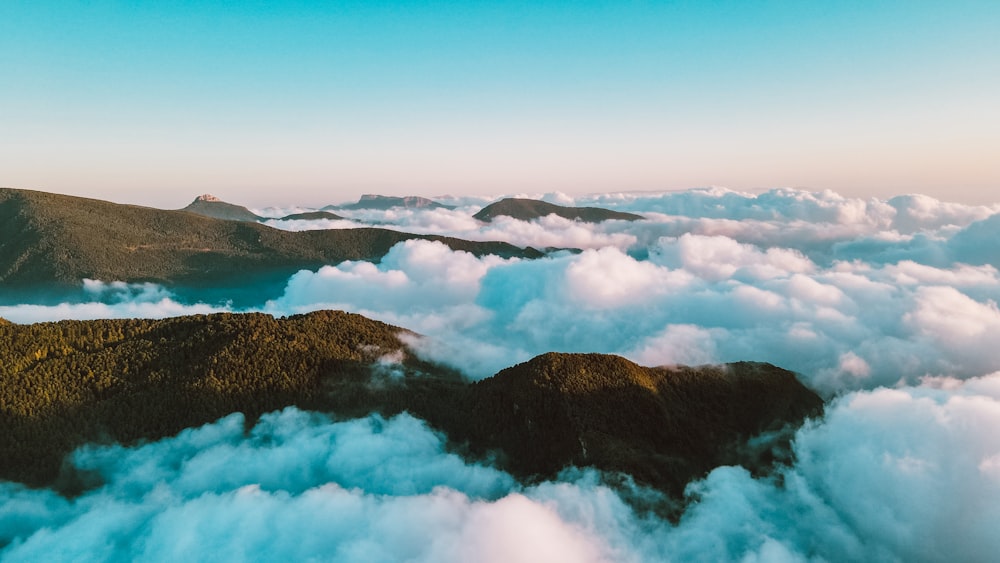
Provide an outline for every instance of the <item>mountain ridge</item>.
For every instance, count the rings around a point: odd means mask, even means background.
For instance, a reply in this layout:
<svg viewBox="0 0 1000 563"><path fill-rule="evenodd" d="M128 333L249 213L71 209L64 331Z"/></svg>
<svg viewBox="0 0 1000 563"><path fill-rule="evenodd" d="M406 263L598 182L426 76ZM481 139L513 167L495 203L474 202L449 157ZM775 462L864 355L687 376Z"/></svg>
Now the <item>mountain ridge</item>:
<svg viewBox="0 0 1000 563"><path fill-rule="evenodd" d="M454 207L420 196L389 196L374 194L363 194L358 202L346 204L325 206L322 210L363 210L367 209L378 210L387 210L396 207L411 209L454 209Z"/></svg>
<svg viewBox="0 0 1000 563"><path fill-rule="evenodd" d="M500 216L508 216L519 220L528 221L553 214L568 219L591 223L597 223L609 220L621 220L632 221L645 219L640 215L593 207L570 207L558 205L539 200L520 198L506 198L488 205L472 216L476 219L487 223Z"/></svg>
<svg viewBox="0 0 1000 563"><path fill-rule="evenodd" d="M165 437L238 411L252 424L261 414L292 405L351 418L377 412L390 416L407 411L447 434L451 446L475 458L489 459L499 452L499 466L526 480L551 477L570 464L624 473L679 497L685 483L726 462L766 467L773 457L745 454L750 436L796 425L822 411L822 401L787 371L765 364L732 364L727 367L645 368L620 357L598 354L545 354L472 384L448 368L419 360L399 338L406 330L344 311L320 311L280 319L261 313L197 315L156 320L134 319L60 322L19 325L0 322L0 419L0 477L41 485L56 480L62 459L74 446L108 439L126 444ZM72 488L81 476L63 475L63 486ZM788 442L789 433L767 447Z"/></svg>
<svg viewBox="0 0 1000 563"><path fill-rule="evenodd" d="M116 281L203 285L265 274L289 275L303 268L313 269L347 260L378 261L393 245L406 240L438 241L454 249L478 255L494 254L506 257L538 258L544 254L534 249L517 247L503 242L477 242L436 235L420 235L379 228L364 228L289 232L256 223L211 218L184 211L157 209L37 191L0 188L0 287L77 286L83 278Z"/></svg>

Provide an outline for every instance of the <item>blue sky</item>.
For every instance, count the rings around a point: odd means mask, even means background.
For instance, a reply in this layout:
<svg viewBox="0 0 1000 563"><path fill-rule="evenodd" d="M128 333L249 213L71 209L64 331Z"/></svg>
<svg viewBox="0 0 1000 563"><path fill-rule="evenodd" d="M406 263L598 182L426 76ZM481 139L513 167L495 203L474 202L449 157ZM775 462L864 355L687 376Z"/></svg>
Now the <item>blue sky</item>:
<svg viewBox="0 0 1000 563"><path fill-rule="evenodd" d="M796 186L871 197L921 191L948 200L986 202L1000 197L1000 2L555 2L539 3L355 2L7 2L0 2L0 184L177 208L203 191L253 206L284 203L321 204L355 199L360 193L415 194L651 190L720 185L743 189Z"/></svg>

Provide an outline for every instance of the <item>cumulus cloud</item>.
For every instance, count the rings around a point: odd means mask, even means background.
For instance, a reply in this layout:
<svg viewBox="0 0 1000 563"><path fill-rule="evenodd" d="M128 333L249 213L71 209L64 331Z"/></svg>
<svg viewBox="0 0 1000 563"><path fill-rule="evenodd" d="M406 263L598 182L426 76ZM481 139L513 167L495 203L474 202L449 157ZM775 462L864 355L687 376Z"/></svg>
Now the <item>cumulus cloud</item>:
<svg viewBox="0 0 1000 563"><path fill-rule="evenodd" d="M701 501L685 514L678 531L703 536L690 544L718 549L719 560L737 559L746 547L758 549L777 542L798 559L916 561L990 561L1000 546L993 524L1000 515L1000 481L992 470L1000 448L1000 436L979 430L1000 424L1000 373L943 388L934 380L920 386L862 392L843 397L830 407L824 422L801 429L795 441L796 465L782 472L779 479L761 481L734 467L715 470L706 480L690 488Z"/></svg>
<svg viewBox="0 0 1000 563"><path fill-rule="evenodd" d="M647 220L590 225L550 217L528 222L505 219L481 225L470 215L494 198L451 198L454 210L352 211L350 222L527 245L581 248L533 261L478 257L427 241L402 242L378 263L346 262L292 275L281 296L247 309L182 300L158 285L86 281L75 298L55 306L13 304L0 307L0 316L17 322L94 317L156 317L223 310L260 310L281 315L326 308L347 309L418 331L424 337L407 337L417 352L480 378L547 350L618 353L646 365L760 360L798 371L806 383L831 398L825 417L799 430L794 443L795 463L761 479L738 467L719 468L688 488L691 504L675 525L634 509L627 498L657 499L650 490L609 488L593 471L567 471L560 480L526 486L496 468L467 462L447 452L442 438L412 416L339 422L293 409L264 417L248 435L239 414L145 447L85 448L72 461L105 483L72 501L50 491L0 484L0 557L5 560L72 559L302 559L447 561L452 560L642 561L989 560L1000 550L993 523L1000 521L1000 437L984 429L1000 428L1000 309L999 206L966 206L915 195L867 200L787 189L751 194L715 188L650 194L545 195L546 200L565 205L591 205L641 213ZM322 222L288 222L283 228L320 228Z"/></svg>
<svg viewBox="0 0 1000 563"><path fill-rule="evenodd" d="M830 191L815 192L785 188L749 194L723 188L708 188L682 191L597 194L576 197L561 193L537 194L515 194L511 196L536 198L566 206L596 206L641 214L647 219L641 222L613 221L590 225L551 216L527 222L502 217L486 225L471 218L484 205L501 197L440 198L456 209L344 210L350 222L310 221L270 222L272 226L288 229L346 228L353 225L365 224L419 233L442 234L474 240L503 240L522 246L594 249L612 246L641 258L656 247L661 237L677 238L685 234L726 237L743 244L797 251L818 264L827 266L836 261L860 259L885 265L906 259L943 268L957 262L999 265L995 254L983 249L982 241L994 240L1000 228L993 216L1000 214L1000 204L976 206L945 202L917 194L899 196L888 200L848 198Z"/></svg>
<svg viewBox="0 0 1000 563"><path fill-rule="evenodd" d="M1000 373L963 381L952 378L927 378L921 385L853 392L829 405L825 417L800 428L793 444L796 463L761 479L738 467L721 467L688 487L689 506L675 525L636 507L630 500L643 499L643 504L664 502L659 494L627 483L611 488L595 471L566 470L558 480L525 486L498 469L465 461L447 451L442 437L406 414L387 420L377 416L341 422L293 408L267 415L246 435L239 414L165 440L136 447L87 447L72 456L75 467L100 477L103 484L70 501L48 490L31 490L8 484L0 485L0 554L7 561L54 559L150 560L205 559L384 561L783 561L848 560L921 561L987 561L1000 549L995 527L1000 511L1000 434L978 430L1000 426Z"/></svg>
<svg viewBox="0 0 1000 563"><path fill-rule="evenodd" d="M566 205L595 205L644 214L646 221L587 224L551 216L528 222L505 218L484 225L470 216L493 198L451 198L454 209L345 210L353 222L485 240L496 239L540 247L561 246L583 248L581 254L557 253L535 262L477 257L422 240L398 244L379 263L347 262L293 275L281 296L250 308L280 315L326 308L347 309L415 330L430 337L413 344L432 359L450 363L477 379L537 354L553 350L617 353L645 363L713 362L743 360L764 360L801 372L812 386L828 394L918 380L925 375L975 377L997 367L998 357L983 335L994 329L995 304L1000 298L1000 279L994 242L1000 238L1000 207L952 204L913 194L887 200L846 198L834 193L781 189L754 194L714 188L676 192L574 196L545 193L543 199ZM85 281L80 298L57 306L19 305L0 306L0 315L16 322L73 318L142 316L154 317L235 309L230 305L178 298L156 285ZM331 226L321 221L282 222L286 228Z"/></svg>
<svg viewBox="0 0 1000 563"><path fill-rule="evenodd" d="M48 491L31 491L6 484L1 490L0 521L7 546L0 554L8 561L103 559L116 561L239 560L436 561L611 561L609 547L580 523L564 521L549 503L534 499L530 489L522 490L509 475L488 467L470 464L444 451L442 439L421 422L404 414L388 421L376 416L338 423L322 416L289 409L263 417L249 435L244 435L242 415L237 414L170 439L136 448L96 447L79 450L72 459L77 469L98 474L105 484L70 502Z"/></svg>

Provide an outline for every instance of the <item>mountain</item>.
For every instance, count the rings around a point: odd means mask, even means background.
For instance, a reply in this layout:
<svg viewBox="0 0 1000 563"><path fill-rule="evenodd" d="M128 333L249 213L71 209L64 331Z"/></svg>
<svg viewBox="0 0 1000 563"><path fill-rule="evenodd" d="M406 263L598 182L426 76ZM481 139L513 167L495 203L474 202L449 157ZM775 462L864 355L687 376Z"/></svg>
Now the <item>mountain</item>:
<svg viewBox="0 0 1000 563"><path fill-rule="evenodd" d="M31 325L0 324L0 479L13 479L37 485L51 483L58 475L62 457L75 447L93 441L135 442L165 437L240 410L251 424L263 413L291 405L353 418L375 411L390 416L407 410L448 435L452 447L473 457L499 456L499 465L524 479L553 476L569 464L625 472L678 497L684 484L722 463L740 463L758 469L768 466L774 446L787 445L790 433L776 433L763 452L749 448L749 437L799 425L805 417L820 414L821 399L801 385L791 373L766 364L741 363L710 367L644 368L619 357L595 354L545 354L471 385L449 369L419 361L400 341L401 329L349 313L324 311L278 319L262 314L222 314L153 320L66 321ZM86 475L62 475L64 488L86 483Z"/></svg>
<svg viewBox="0 0 1000 563"><path fill-rule="evenodd" d="M225 202L218 198L209 194L198 196L191 204L181 210L212 218L227 220L250 222L263 222L269 220L269 218L257 215L245 207ZM328 219L333 220L344 219L340 216L326 211L309 212L292 214L276 219L280 220L311 220Z"/></svg>
<svg viewBox="0 0 1000 563"><path fill-rule="evenodd" d="M397 242L414 239L441 241L451 248L479 255L490 254L536 258L544 254L532 248L523 249L503 242L475 242L433 235L418 235L377 228L366 228L288 232L255 223L216 219L182 211L169 211L35 191L0 188L0 287L35 288L46 285L77 286L83 278L137 282L148 281L177 285L207 285L246 280L249 275L287 276L296 271L349 260L378 260Z"/></svg>
<svg viewBox="0 0 1000 563"><path fill-rule="evenodd" d="M181 210L212 218L228 220L256 222L266 219L255 214L245 207L225 202L218 198L209 194L205 194L198 197L190 204Z"/></svg>
<svg viewBox="0 0 1000 563"><path fill-rule="evenodd" d="M402 329L343 312L322 312L278 320L263 314L224 314L151 320L68 321L30 325L0 324L0 444L0 479L14 479L35 484L53 480L63 458L73 447L104 438L128 443L172 435L187 427L200 425L239 410L250 418L292 404L314 409L326 407L327 380L369 382L371 366L383 355L405 353L397 336Z"/></svg>
<svg viewBox="0 0 1000 563"><path fill-rule="evenodd" d="M276 219L281 221L300 220L342 220L345 218L343 217L327 211L314 211L312 212L308 212L292 214Z"/></svg>
<svg viewBox="0 0 1000 563"><path fill-rule="evenodd" d="M485 207L472 217L481 221L488 222L499 216L507 216L520 220L527 221L553 214L565 218L590 223L596 223L608 220L624 220L631 221L645 219L639 215L592 207L565 207L538 200L515 198L506 198Z"/></svg>
<svg viewBox="0 0 1000 563"><path fill-rule="evenodd" d="M355 203L336 206L327 206L322 209L329 210L343 209L346 210L362 210L366 209L379 210L387 210L395 207L425 209L435 209L439 208L448 209L454 208L426 198L414 196L399 197L370 194L363 194L359 201Z"/></svg>
<svg viewBox="0 0 1000 563"><path fill-rule="evenodd" d="M565 464L592 465L608 470L621 471L678 496L692 476L703 475L718 465L770 461L775 453L768 446L754 453L746 448L749 438L767 432L779 432L789 424L796 428L803 419L821 412L822 400L798 382L793 373L768 364L743 362L719 366L647 368L613 355L548 353L502 371L495 376L472 385L464 406L467 420L448 426L452 438L504 452L516 473L554 477Z"/></svg>

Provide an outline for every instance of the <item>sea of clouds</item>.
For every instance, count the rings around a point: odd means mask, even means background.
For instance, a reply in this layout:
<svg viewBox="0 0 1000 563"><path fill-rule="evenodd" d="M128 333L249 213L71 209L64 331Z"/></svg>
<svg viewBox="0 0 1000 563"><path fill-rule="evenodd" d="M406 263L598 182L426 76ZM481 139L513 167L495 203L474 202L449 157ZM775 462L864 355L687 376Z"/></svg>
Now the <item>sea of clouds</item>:
<svg viewBox="0 0 1000 563"><path fill-rule="evenodd" d="M795 438L796 463L767 478L755 478L740 467L721 467L687 488L693 503L676 525L635 508L622 497L658 500L655 492L633 487L625 492L607 487L595 471L567 470L560 480L524 486L502 471L467 462L446 450L444 438L406 414L387 420L377 416L341 422L292 408L265 416L248 435L239 414L158 442L136 447L86 447L73 454L73 465L103 478L103 485L71 500L48 491L0 483L0 557L5 561L91 560L114 561L334 560L339 561L489 562L790 561L991 561L1000 549L1000 432L1000 374L980 378L927 380L919 386L848 393L833 401L824 420L805 425Z"/></svg>
<svg viewBox="0 0 1000 563"><path fill-rule="evenodd" d="M745 560L987 560L1000 550L1000 431L1000 207L953 204L918 195L866 200L788 189L751 194L713 188L685 192L543 196L554 204L602 207L642 214L646 221L585 224L552 216L529 222L503 218L486 225L471 218L491 198L442 198L456 209L342 212L350 221L272 221L279 229L343 228L360 224L545 248L573 248L538 260L479 258L427 240L399 243L380 263L346 262L292 275L282 294L251 308L279 315L329 308L346 309L417 331L410 345L424 356L456 367L475 380L546 351L614 352L646 365L762 360L799 372L804 382L832 401L824 418L802 428L795 439L796 464L764 480L738 468L720 468L688 489L695 501L676 525L636 511L592 472L567 473L561 481L525 487L495 469L466 463L444 451L441 439L411 417L338 422L291 410L266 418L248 438L232 417L173 439L132 449L81 450L74 463L100 472L107 484L71 502L49 491L29 491L10 484L0 491L0 542L10 542L3 558L30 560L58 545L65 555L100 552L113 559L309 558L378 561L516 560L577 561ZM99 317L159 317L233 309L230 305L179 299L160 286L89 280L78 303L0 306L0 316L16 322ZM407 444L387 447L394 435ZM289 209L260 211L278 217Z"/></svg>

